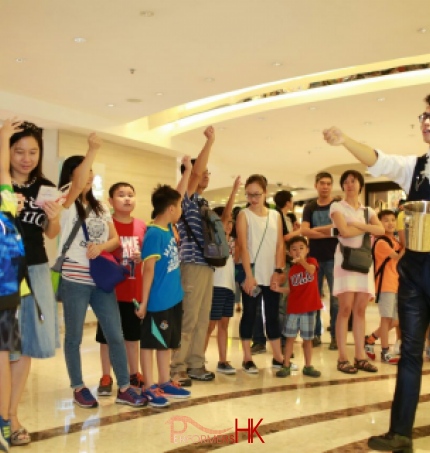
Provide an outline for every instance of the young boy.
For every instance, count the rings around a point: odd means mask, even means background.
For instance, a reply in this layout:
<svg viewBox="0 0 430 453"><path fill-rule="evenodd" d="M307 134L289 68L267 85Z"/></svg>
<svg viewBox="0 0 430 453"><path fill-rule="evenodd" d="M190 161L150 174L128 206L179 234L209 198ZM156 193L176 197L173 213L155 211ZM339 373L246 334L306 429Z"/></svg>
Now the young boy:
<svg viewBox="0 0 430 453"><path fill-rule="evenodd" d="M140 253L146 228L144 221L131 217L136 204L135 188L127 182L117 182L109 188L109 202L113 209L113 221L120 240L121 246L112 253L130 271L126 280L117 285L115 290L119 308L123 333L125 344L130 375L130 384L135 387L142 388L143 384L143 377L139 371L139 359L140 321L136 316L133 300L140 302L142 295L142 265ZM100 343L100 352L102 368L102 377L99 384L98 391L99 396L112 395L112 385L113 381L110 372L111 367L109 355L109 348L99 323L97 324L96 341Z"/></svg>
<svg viewBox="0 0 430 453"><path fill-rule="evenodd" d="M7 250L1 250L1 265L2 291L0 291L0 299L4 300L4 307L17 305L13 308L0 309L0 451L9 451L9 445L11 441L11 429L9 415L12 386L12 380L10 360L10 354L20 350L20 337L16 313L20 298L18 276L11 268L6 268ZM13 192L10 173L10 157L9 140L13 134L20 131L19 127L20 123L12 120L5 120L0 130L0 194L1 200L0 211L12 216L17 215L18 204ZM0 235L9 227L9 218L3 214L0 219ZM17 281L11 281L10 285L5 281L12 275ZM2 262L5 255L5 263ZM5 248L8 244L3 244Z"/></svg>
<svg viewBox="0 0 430 453"><path fill-rule="evenodd" d="M149 227L144 240L141 257L144 262L142 303L136 314L143 321L141 327L141 361L143 369L145 388L144 393L152 407L165 407L170 404L166 397L179 398L186 398L190 397L190 392L170 380L170 370L171 350L180 348L181 339L182 307L183 292L180 273L178 248L171 226L178 221L182 213L181 200L187 186L192 166L190 158L186 156L183 160L185 169L177 190L165 185L157 187L152 194L153 222ZM156 351L158 371L158 385L153 382L153 351Z"/></svg>
<svg viewBox="0 0 430 453"><path fill-rule="evenodd" d="M315 259L307 256L309 251L306 239L302 236L295 236L287 243L287 247L292 259L292 264L288 274L289 287L281 287L275 283L273 290L289 295L287 309L287 313L283 335L287 338L284 353L284 362L282 367L276 374L277 377L286 377L290 375L292 370L290 360L292 354L295 339L299 331L303 341L303 347L305 359L305 365L303 369L303 374L312 377L320 377L321 373L314 368L311 363L312 357L312 341L314 337L314 332L316 315L316 311L321 309L322 305L319 293L317 279L318 264Z"/></svg>
<svg viewBox="0 0 430 453"><path fill-rule="evenodd" d="M390 330L398 325L398 314L397 303L398 281L397 263L404 253L404 250L394 235L396 228L396 217L394 212L390 210L383 210L377 214L385 230L385 235L377 238L374 245L375 265L375 274L377 275L375 283L379 311L381 319L379 328L369 336L365 336L365 346L366 354L373 360L375 359L374 346L376 340L380 337L382 349L381 354L381 362L389 364L395 365L399 362L399 357L394 357L389 351L388 335ZM383 269L382 273L379 271Z"/></svg>

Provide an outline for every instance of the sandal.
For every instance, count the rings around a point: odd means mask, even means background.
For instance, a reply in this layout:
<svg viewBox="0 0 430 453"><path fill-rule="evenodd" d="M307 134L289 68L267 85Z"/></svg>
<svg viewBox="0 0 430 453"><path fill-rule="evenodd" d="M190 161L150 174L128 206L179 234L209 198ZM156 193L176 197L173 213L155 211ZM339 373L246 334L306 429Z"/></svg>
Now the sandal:
<svg viewBox="0 0 430 453"><path fill-rule="evenodd" d="M378 368L372 364L366 359L362 359L362 360L355 359L354 364L355 368L357 368L357 370L360 370L368 372L377 372L378 370Z"/></svg>
<svg viewBox="0 0 430 453"><path fill-rule="evenodd" d="M343 361L339 361L338 359L337 366L337 370L346 374L356 374L358 371L357 367L352 365L348 360Z"/></svg>
<svg viewBox="0 0 430 453"><path fill-rule="evenodd" d="M11 445L16 446L26 445L30 443L31 441L31 437L29 432L23 427L22 427L12 433L11 436Z"/></svg>

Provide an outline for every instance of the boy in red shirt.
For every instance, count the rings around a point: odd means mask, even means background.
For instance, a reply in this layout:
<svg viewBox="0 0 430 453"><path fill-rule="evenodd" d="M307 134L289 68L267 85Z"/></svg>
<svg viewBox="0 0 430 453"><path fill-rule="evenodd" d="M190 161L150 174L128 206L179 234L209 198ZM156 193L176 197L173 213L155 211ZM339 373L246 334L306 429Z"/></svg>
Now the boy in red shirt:
<svg viewBox="0 0 430 453"><path fill-rule="evenodd" d="M135 188L127 182L117 182L109 188L109 201L113 209L113 221L120 240L121 246L112 253L129 271L127 279L116 286L115 291L119 307L130 375L130 384L135 387L143 388L143 378L139 370L140 319L136 317L133 298L140 303L142 298L142 265L140 253L146 228L145 223L141 220L133 218L132 213L136 205ZM102 330L98 323L96 337L96 341L100 343L100 354L103 374L98 389L98 396L104 396L112 395L112 379L110 375L110 363L108 346Z"/></svg>
<svg viewBox="0 0 430 453"><path fill-rule="evenodd" d="M288 377L291 373L291 365L290 360L293 350L294 342L299 331L303 341L303 347L305 359L305 365L303 369L303 374L312 377L320 377L321 373L314 368L311 364L312 356L312 341L314 337L314 330L317 310L323 308L319 294L317 277L318 263L314 258L307 256L309 251L307 240L302 236L294 236L287 244L288 251L292 258L292 265L289 272L288 279L289 287L282 287L276 284L273 289L278 292L288 294L287 314L283 334L287 338L284 353L284 362L282 367L276 374L277 377Z"/></svg>

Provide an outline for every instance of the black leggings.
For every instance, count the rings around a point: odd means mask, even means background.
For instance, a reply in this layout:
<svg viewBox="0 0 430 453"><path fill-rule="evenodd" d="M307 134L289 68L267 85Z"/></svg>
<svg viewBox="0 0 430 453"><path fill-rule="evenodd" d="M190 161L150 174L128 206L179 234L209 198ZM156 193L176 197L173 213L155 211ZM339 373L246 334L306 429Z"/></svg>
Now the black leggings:
<svg viewBox="0 0 430 453"><path fill-rule="evenodd" d="M243 340L251 340L256 317L257 305L261 303L263 297L264 300L264 310L266 322L266 332L269 340L275 340L280 338L279 313L279 305L280 297L279 293L272 291L269 286L260 286L262 292L255 298L249 295L242 290L242 298L243 310L240 322L239 329L240 338Z"/></svg>

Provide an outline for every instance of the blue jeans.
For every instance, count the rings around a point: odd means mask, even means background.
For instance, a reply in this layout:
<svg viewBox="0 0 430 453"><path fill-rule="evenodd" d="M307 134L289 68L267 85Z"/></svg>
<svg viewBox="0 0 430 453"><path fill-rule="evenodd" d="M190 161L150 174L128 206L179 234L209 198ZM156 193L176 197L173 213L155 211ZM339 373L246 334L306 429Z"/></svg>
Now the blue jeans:
<svg viewBox="0 0 430 453"><path fill-rule="evenodd" d="M129 382L129 375L125 347L121 327L119 309L114 292L107 293L94 286L67 281L63 278L60 285L60 293L64 311L65 331L64 350L66 363L72 388L78 388L84 385L82 374L80 347L82 340L84 324L88 305L91 306L102 328L109 347L110 360L120 388L127 386Z"/></svg>
<svg viewBox="0 0 430 453"><path fill-rule="evenodd" d="M323 280L325 275L328 284L330 295L330 333L332 338L335 338L335 331L336 321L338 313L339 307L338 302L338 298L333 295L333 285L334 279L333 275L334 263L334 259L329 261L319 262L318 280L318 284L320 295L322 294ZM321 336L322 332L321 314L319 309L316 316L315 333L314 331L315 336Z"/></svg>

